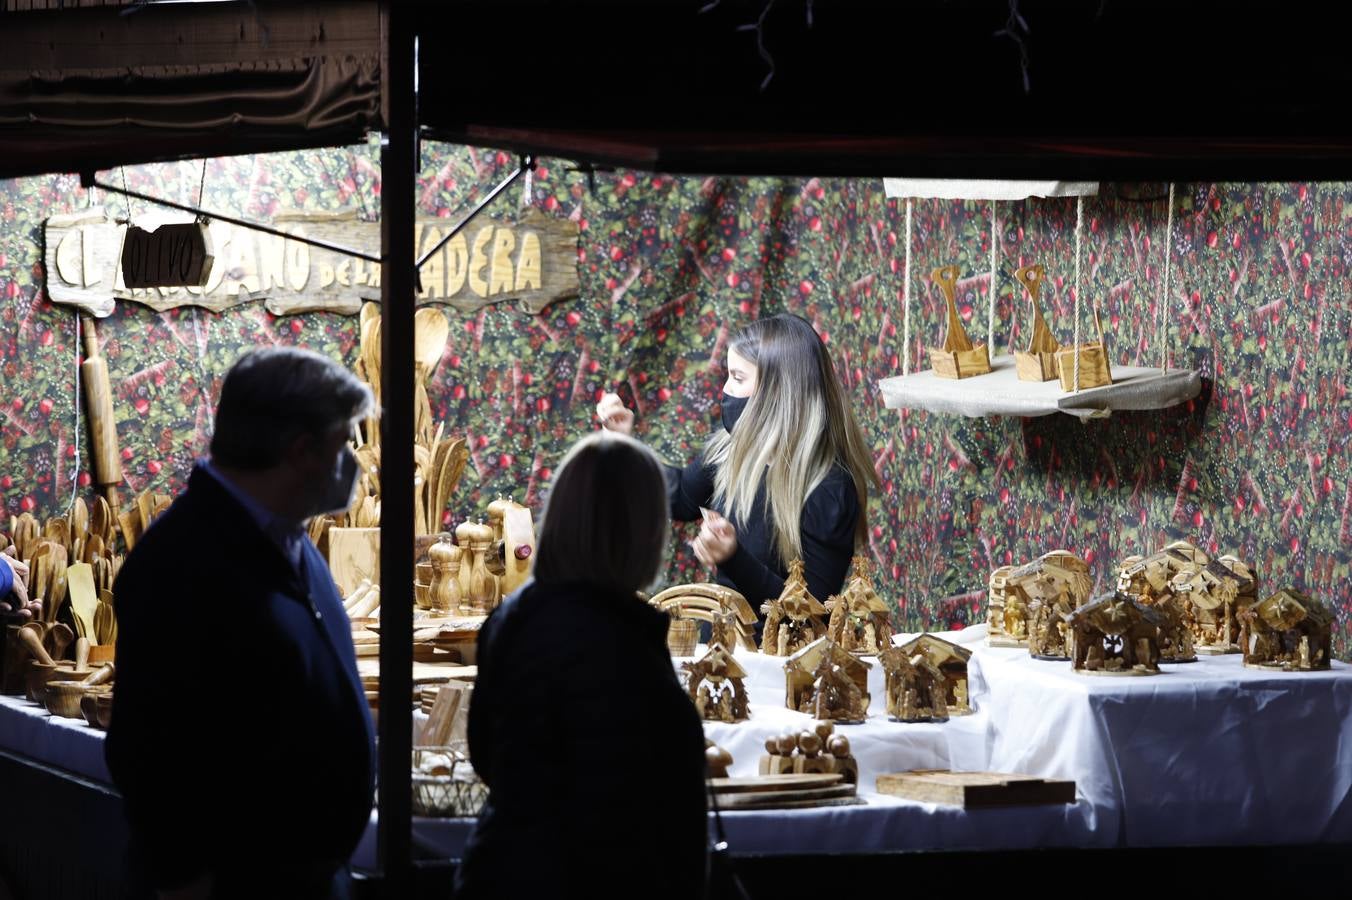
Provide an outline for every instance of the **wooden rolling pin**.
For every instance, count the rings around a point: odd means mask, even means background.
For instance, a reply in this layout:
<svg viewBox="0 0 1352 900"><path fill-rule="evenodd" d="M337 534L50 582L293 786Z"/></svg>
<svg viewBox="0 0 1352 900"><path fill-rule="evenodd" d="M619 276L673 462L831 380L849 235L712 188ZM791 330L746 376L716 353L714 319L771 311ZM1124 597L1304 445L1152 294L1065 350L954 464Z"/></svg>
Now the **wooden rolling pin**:
<svg viewBox="0 0 1352 900"><path fill-rule="evenodd" d="M92 458L95 480L114 512L120 508L116 487L123 481L110 383L106 361L100 354L96 326L92 317L81 316L86 360L80 365L92 440Z"/></svg>

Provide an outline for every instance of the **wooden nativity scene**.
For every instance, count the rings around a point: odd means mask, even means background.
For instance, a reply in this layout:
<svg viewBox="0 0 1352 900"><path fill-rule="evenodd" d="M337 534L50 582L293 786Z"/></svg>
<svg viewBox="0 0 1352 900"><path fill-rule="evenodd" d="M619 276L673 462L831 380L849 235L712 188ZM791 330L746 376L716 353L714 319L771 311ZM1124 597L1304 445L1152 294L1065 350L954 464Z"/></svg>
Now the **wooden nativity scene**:
<svg viewBox="0 0 1352 900"><path fill-rule="evenodd" d="M1119 568L1118 589L1137 596L1144 604L1158 609L1162 616L1161 649L1167 661L1180 661L1195 658L1196 653L1210 655L1240 652L1238 613L1255 602L1258 586L1257 579L1249 567L1235 556L1224 555L1214 559L1188 541L1177 541L1146 557L1127 557Z"/></svg>
<svg viewBox="0 0 1352 900"><path fill-rule="evenodd" d="M785 661L787 708L808 714L817 719L853 724L863 722L867 717L870 698L867 681L870 664L845 650L828 638L822 637L795 653Z"/></svg>
<svg viewBox="0 0 1352 900"><path fill-rule="evenodd" d="M887 715L894 721L911 722L946 721L950 716L970 714L967 672L971 651L930 634L923 634L909 642L886 650L878 657L884 671Z"/></svg>
<svg viewBox="0 0 1352 900"><path fill-rule="evenodd" d="M1053 550L1024 565L998 567L989 578L987 625L989 646L998 647L1028 647L1035 656L1066 659L1068 631L1063 616L1088 601L1092 587L1088 565L1076 555L1063 550Z"/></svg>
<svg viewBox="0 0 1352 900"><path fill-rule="evenodd" d="M1325 670L1330 669L1333 616L1329 609L1317 599L1290 588L1283 588L1261 602L1243 608L1239 614L1245 667L1300 671Z"/></svg>
<svg viewBox="0 0 1352 900"><path fill-rule="evenodd" d="M745 685L746 671L736 660L731 652L719 642L709 645L707 652L697 661L683 663L681 668L687 683L687 691L703 720L733 723L749 719L748 697Z"/></svg>
<svg viewBox="0 0 1352 900"><path fill-rule="evenodd" d="M788 657L827 635L828 629L822 619L829 611L811 594L806 583L802 560L796 559L788 564L788 576L779 597L765 602L762 607L766 617L763 633L761 652L768 655Z"/></svg>
<svg viewBox="0 0 1352 900"><path fill-rule="evenodd" d="M853 561L853 575L840 595L830 598L824 607L829 610L828 635L837 644L849 652L861 655L877 655L891 645L892 629L888 606L874 590L868 576L868 562L864 557L856 556Z"/></svg>
<svg viewBox="0 0 1352 900"><path fill-rule="evenodd" d="M1067 620L1072 632L1072 668L1078 673L1092 675L1153 675L1159 673L1159 614L1142 603L1132 594L1116 590L1101 595L1071 613Z"/></svg>
<svg viewBox="0 0 1352 900"><path fill-rule="evenodd" d="M759 775L764 776L799 774L841 774L845 783L858 784L858 764L851 751L850 743L847 737L834 731L834 723L830 720L819 720L812 723L811 728L800 732L791 730L781 735L768 737L765 741L766 754L759 760Z"/></svg>

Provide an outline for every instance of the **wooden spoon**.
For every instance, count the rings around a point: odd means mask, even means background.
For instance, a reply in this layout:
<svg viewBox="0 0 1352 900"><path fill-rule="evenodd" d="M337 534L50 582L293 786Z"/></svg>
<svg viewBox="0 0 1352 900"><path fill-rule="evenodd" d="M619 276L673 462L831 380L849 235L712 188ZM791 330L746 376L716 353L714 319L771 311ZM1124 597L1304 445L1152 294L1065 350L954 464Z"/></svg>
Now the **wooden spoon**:
<svg viewBox="0 0 1352 900"><path fill-rule="evenodd" d="M419 383L425 382L435 371L445 350L446 343L450 333L450 324L444 313L432 307L421 307L415 314L414 326L415 330L414 359Z"/></svg>
<svg viewBox="0 0 1352 900"><path fill-rule="evenodd" d="M89 512L83 497L77 497L72 509L70 519L70 526L72 537L77 538L85 538L89 530Z"/></svg>

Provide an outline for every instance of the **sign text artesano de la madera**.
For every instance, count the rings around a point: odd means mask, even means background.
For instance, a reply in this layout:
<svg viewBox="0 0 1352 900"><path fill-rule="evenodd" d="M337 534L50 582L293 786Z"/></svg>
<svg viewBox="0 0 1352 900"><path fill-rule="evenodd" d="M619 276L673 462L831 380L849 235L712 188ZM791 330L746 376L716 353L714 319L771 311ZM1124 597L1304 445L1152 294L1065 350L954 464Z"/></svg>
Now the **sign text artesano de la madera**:
<svg viewBox="0 0 1352 900"><path fill-rule="evenodd" d="M381 266L359 258L217 221L209 225L214 261L203 286L128 289L119 264L125 227L110 220L99 210L49 218L46 224L47 291L54 302L72 304L101 317L110 313L116 300L137 302L159 310L188 305L218 310L261 298L275 315L320 309L355 314L363 300L379 300ZM422 268L420 302L444 303L469 312L489 303L513 300L535 313L553 301L577 295L577 224L529 210L516 220L479 218L449 240ZM272 224L281 230L378 255L380 224L361 222L350 216L296 215L278 217ZM450 226L442 219L418 219L414 239L420 256L438 244Z"/></svg>

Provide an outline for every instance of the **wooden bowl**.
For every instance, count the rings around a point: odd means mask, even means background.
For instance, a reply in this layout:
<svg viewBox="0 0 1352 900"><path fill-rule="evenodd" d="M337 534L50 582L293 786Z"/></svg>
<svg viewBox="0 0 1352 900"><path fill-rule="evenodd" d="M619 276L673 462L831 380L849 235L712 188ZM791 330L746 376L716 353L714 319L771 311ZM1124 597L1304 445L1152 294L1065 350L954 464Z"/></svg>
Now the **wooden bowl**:
<svg viewBox="0 0 1352 900"><path fill-rule="evenodd" d="M86 690L80 701L81 712L88 724L92 727L103 730L107 729L111 718L112 700L112 692L93 690Z"/></svg>
<svg viewBox="0 0 1352 900"><path fill-rule="evenodd" d="M26 696L32 702L41 704L47 682L54 680L66 680L77 681L94 672L92 668L77 672L71 660L59 660L52 666L30 659L26 678Z"/></svg>
<svg viewBox="0 0 1352 900"><path fill-rule="evenodd" d="M84 717L81 711L81 700L88 693L108 693L111 689L104 686L89 687L80 681L53 680L47 682L44 694L44 702L49 713L58 717L79 719Z"/></svg>

